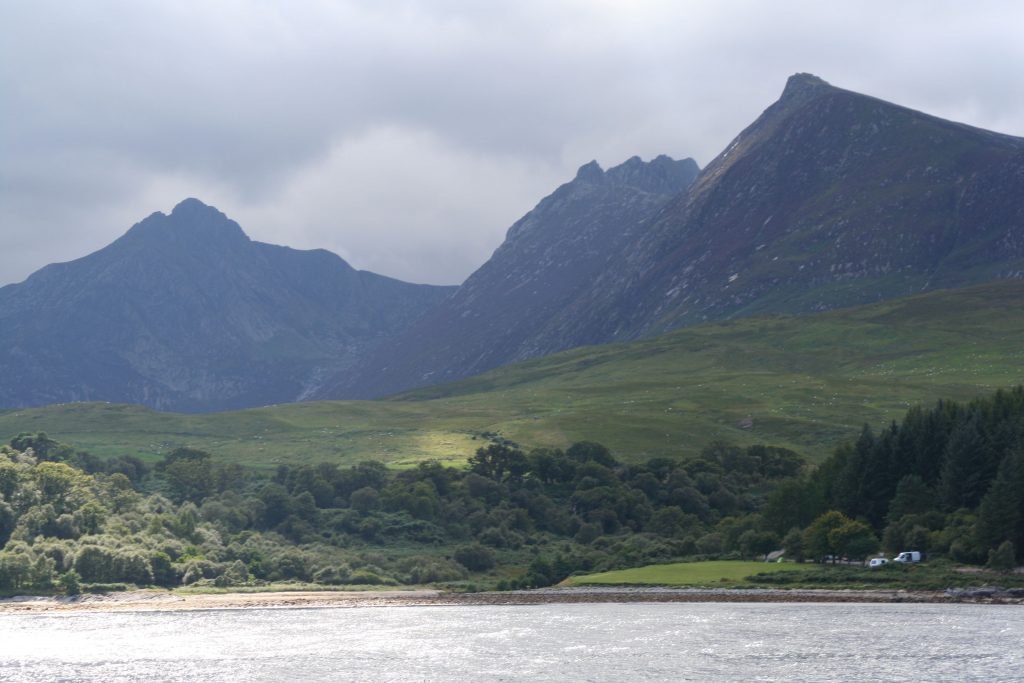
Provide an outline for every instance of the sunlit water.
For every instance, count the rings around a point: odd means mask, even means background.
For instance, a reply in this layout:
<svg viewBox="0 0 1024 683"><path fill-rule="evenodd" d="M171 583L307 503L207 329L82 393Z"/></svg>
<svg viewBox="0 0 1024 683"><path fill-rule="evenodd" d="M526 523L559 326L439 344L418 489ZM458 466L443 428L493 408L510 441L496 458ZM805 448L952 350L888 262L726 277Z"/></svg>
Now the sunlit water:
<svg viewBox="0 0 1024 683"><path fill-rule="evenodd" d="M0 616L0 681L93 681L161 680L248 681L270 680L465 681L535 680L580 681L684 681L739 680L771 681L1020 680L1024 677L1024 607L1011 606L823 604L596 604L520 606L210 610L185 612L127 612Z"/></svg>

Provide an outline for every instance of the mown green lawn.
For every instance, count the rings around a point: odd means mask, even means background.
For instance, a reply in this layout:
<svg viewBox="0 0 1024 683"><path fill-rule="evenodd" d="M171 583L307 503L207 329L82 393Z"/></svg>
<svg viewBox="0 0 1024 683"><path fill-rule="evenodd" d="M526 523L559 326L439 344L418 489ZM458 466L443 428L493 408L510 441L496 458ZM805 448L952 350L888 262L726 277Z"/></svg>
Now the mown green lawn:
<svg viewBox="0 0 1024 683"><path fill-rule="evenodd" d="M707 561L699 562L663 564L571 577L561 584L567 586L600 585L650 585L673 586L733 586L746 584L744 579L757 573L805 571L815 568L814 565L787 563L771 563L747 561Z"/></svg>

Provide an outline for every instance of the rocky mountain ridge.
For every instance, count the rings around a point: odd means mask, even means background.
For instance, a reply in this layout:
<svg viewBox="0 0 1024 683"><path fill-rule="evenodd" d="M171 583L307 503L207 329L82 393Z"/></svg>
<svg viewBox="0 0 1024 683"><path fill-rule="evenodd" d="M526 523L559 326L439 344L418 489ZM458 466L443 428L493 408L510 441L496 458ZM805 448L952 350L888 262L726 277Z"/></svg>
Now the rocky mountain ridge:
<svg viewBox="0 0 1024 683"><path fill-rule="evenodd" d="M402 345L402 337L389 347L392 355L368 371L349 376L356 384L326 385L333 396L380 396L402 389L454 379L505 363L580 345L633 339L700 322L771 313L806 313L894 298L932 289L964 286L1024 274L1024 140L947 121L861 94L837 88L810 74L790 77L780 98L727 146L684 191L663 198L655 210L615 216L590 246L593 265L581 286L538 317L509 314L496 290L517 291L538 281L530 267L556 273L568 263L537 247L523 248L516 243L522 228L511 229L505 245L444 305L418 323L416 342ZM608 208L597 204L573 217L544 211L564 190L560 189L534 211L547 219L542 230L556 236L569 229L558 221L600 221ZM473 339L473 331L445 336L441 328L466 330L468 320L487 334ZM600 177L590 165L581 169L574 184ZM547 291L535 290L534 302L548 301ZM488 355L487 338L503 352ZM534 221L533 211L521 223Z"/></svg>
<svg viewBox="0 0 1024 683"><path fill-rule="evenodd" d="M472 274L458 290L401 335L383 345L357 371L335 378L317 396L358 398L383 395L413 386L443 382L482 372L507 363L552 353L585 343L590 340L548 333L567 305L584 294L618 251L638 238L646 222L689 185L700 171L693 159L675 160L663 155L645 163L638 156L605 171L594 161L581 167L573 180L559 187L509 229L505 241L482 267Z"/></svg>
<svg viewBox="0 0 1024 683"><path fill-rule="evenodd" d="M451 288L409 284L352 268L339 257L324 250L303 251L251 241L234 221L196 199L180 202L169 215L154 213L104 249L72 262L46 266L21 283L0 288L0 406L13 407L86 400L138 403L165 410L190 411L218 410L301 400L325 379L350 367L383 338L395 334L451 292Z"/></svg>
<svg viewBox="0 0 1024 683"><path fill-rule="evenodd" d="M944 120L860 94L836 88L809 74L791 76L781 97L704 169L685 198L658 216L638 240L619 255L567 318L586 322L593 338L627 339L698 322L769 313L804 313L894 298L932 289L964 286L1024 274L1024 140Z"/></svg>
<svg viewBox="0 0 1024 683"><path fill-rule="evenodd" d="M79 400L134 402L165 410L219 410L314 398L370 398L467 377L502 365L583 345L635 339L696 323L765 314L813 312L1024 275L1024 140L958 124L834 86L808 73L790 77L781 96L701 172L693 160L632 158L606 171L591 161L509 229L503 245L458 289L413 285L354 269L329 251L300 251L250 241L238 225L195 199L180 203L169 216L156 212L105 249L73 262L48 266L21 283L0 290L0 408Z"/></svg>

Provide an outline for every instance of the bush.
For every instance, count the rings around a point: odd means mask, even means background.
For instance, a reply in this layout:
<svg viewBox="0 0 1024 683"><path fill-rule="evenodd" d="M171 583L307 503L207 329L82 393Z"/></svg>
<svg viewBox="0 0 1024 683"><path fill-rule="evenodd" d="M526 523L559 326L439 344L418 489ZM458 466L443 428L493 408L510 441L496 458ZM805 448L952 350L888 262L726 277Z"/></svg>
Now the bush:
<svg viewBox="0 0 1024 683"><path fill-rule="evenodd" d="M478 543L457 548L454 554L454 560L470 571L485 571L494 567L496 562L494 552Z"/></svg>
<svg viewBox="0 0 1024 683"><path fill-rule="evenodd" d="M404 561L399 568L405 573L405 583L417 584L434 583L459 580L465 578L466 574L462 566L453 562L439 558L417 558Z"/></svg>
<svg viewBox="0 0 1024 683"><path fill-rule="evenodd" d="M1014 569L1016 565L1014 544L1009 541L1005 541L997 548L989 551L988 558L987 567L997 571L1008 572Z"/></svg>
<svg viewBox="0 0 1024 683"><path fill-rule="evenodd" d="M178 581L178 577L169 555L162 551L156 551L150 554L149 561L152 572L153 583L160 586L169 587L176 585Z"/></svg>
<svg viewBox="0 0 1024 683"><path fill-rule="evenodd" d="M723 546L723 539L722 534L715 532L711 532L697 539L696 544L697 549L701 554L709 556L716 556L722 552Z"/></svg>
<svg viewBox="0 0 1024 683"><path fill-rule="evenodd" d="M351 577L351 568L346 564L343 563L335 566L324 567L316 571L313 576L313 582L324 585L338 585L348 583Z"/></svg>
<svg viewBox="0 0 1024 683"><path fill-rule="evenodd" d="M363 487L353 492L350 496L350 503L351 507L361 513L367 513L376 510L380 507L380 501L379 492L372 487Z"/></svg>
<svg viewBox="0 0 1024 683"><path fill-rule="evenodd" d="M117 555L108 549L100 546L91 545L80 548L74 561L74 568L85 582L101 582L115 580L120 577L115 574L115 565L117 561Z"/></svg>
<svg viewBox="0 0 1024 683"><path fill-rule="evenodd" d="M368 569L360 569L352 572L349 582L356 585L397 585L397 582L389 577L386 577Z"/></svg>
<svg viewBox="0 0 1024 683"><path fill-rule="evenodd" d="M130 586L127 584L118 582L116 583L99 583L83 584L82 588L83 591L95 594L99 594L113 592L123 592L129 590Z"/></svg>
<svg viewBox="0 0 1024 683"><path fill-rule="evenodd" d="M595 540L602 535L603 530L600 524L588 522L580 525L579 529L574 537L577 542L584 545L590 544Z"/></svg>
<svg viewBox="0 0 1024 683"><path fill-rule="evenodd" d="M65 595L70 596L75 596L81 594L81 588L80 577L76 571L71 570L59 576L58 582L58 586Z"/></svg>

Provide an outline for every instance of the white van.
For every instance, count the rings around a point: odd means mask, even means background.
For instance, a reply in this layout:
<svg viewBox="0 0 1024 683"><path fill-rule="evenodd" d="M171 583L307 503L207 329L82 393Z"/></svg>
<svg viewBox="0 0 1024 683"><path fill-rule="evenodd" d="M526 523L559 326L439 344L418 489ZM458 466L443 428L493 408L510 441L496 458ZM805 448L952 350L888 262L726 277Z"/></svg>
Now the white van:
<svg viewBox="0 0 1024 683"><path fill-rule="evenodd" d="M921 553L918 551L904 551L895 557L893 561L899 563L917 563L921 562Z"/></svg>

